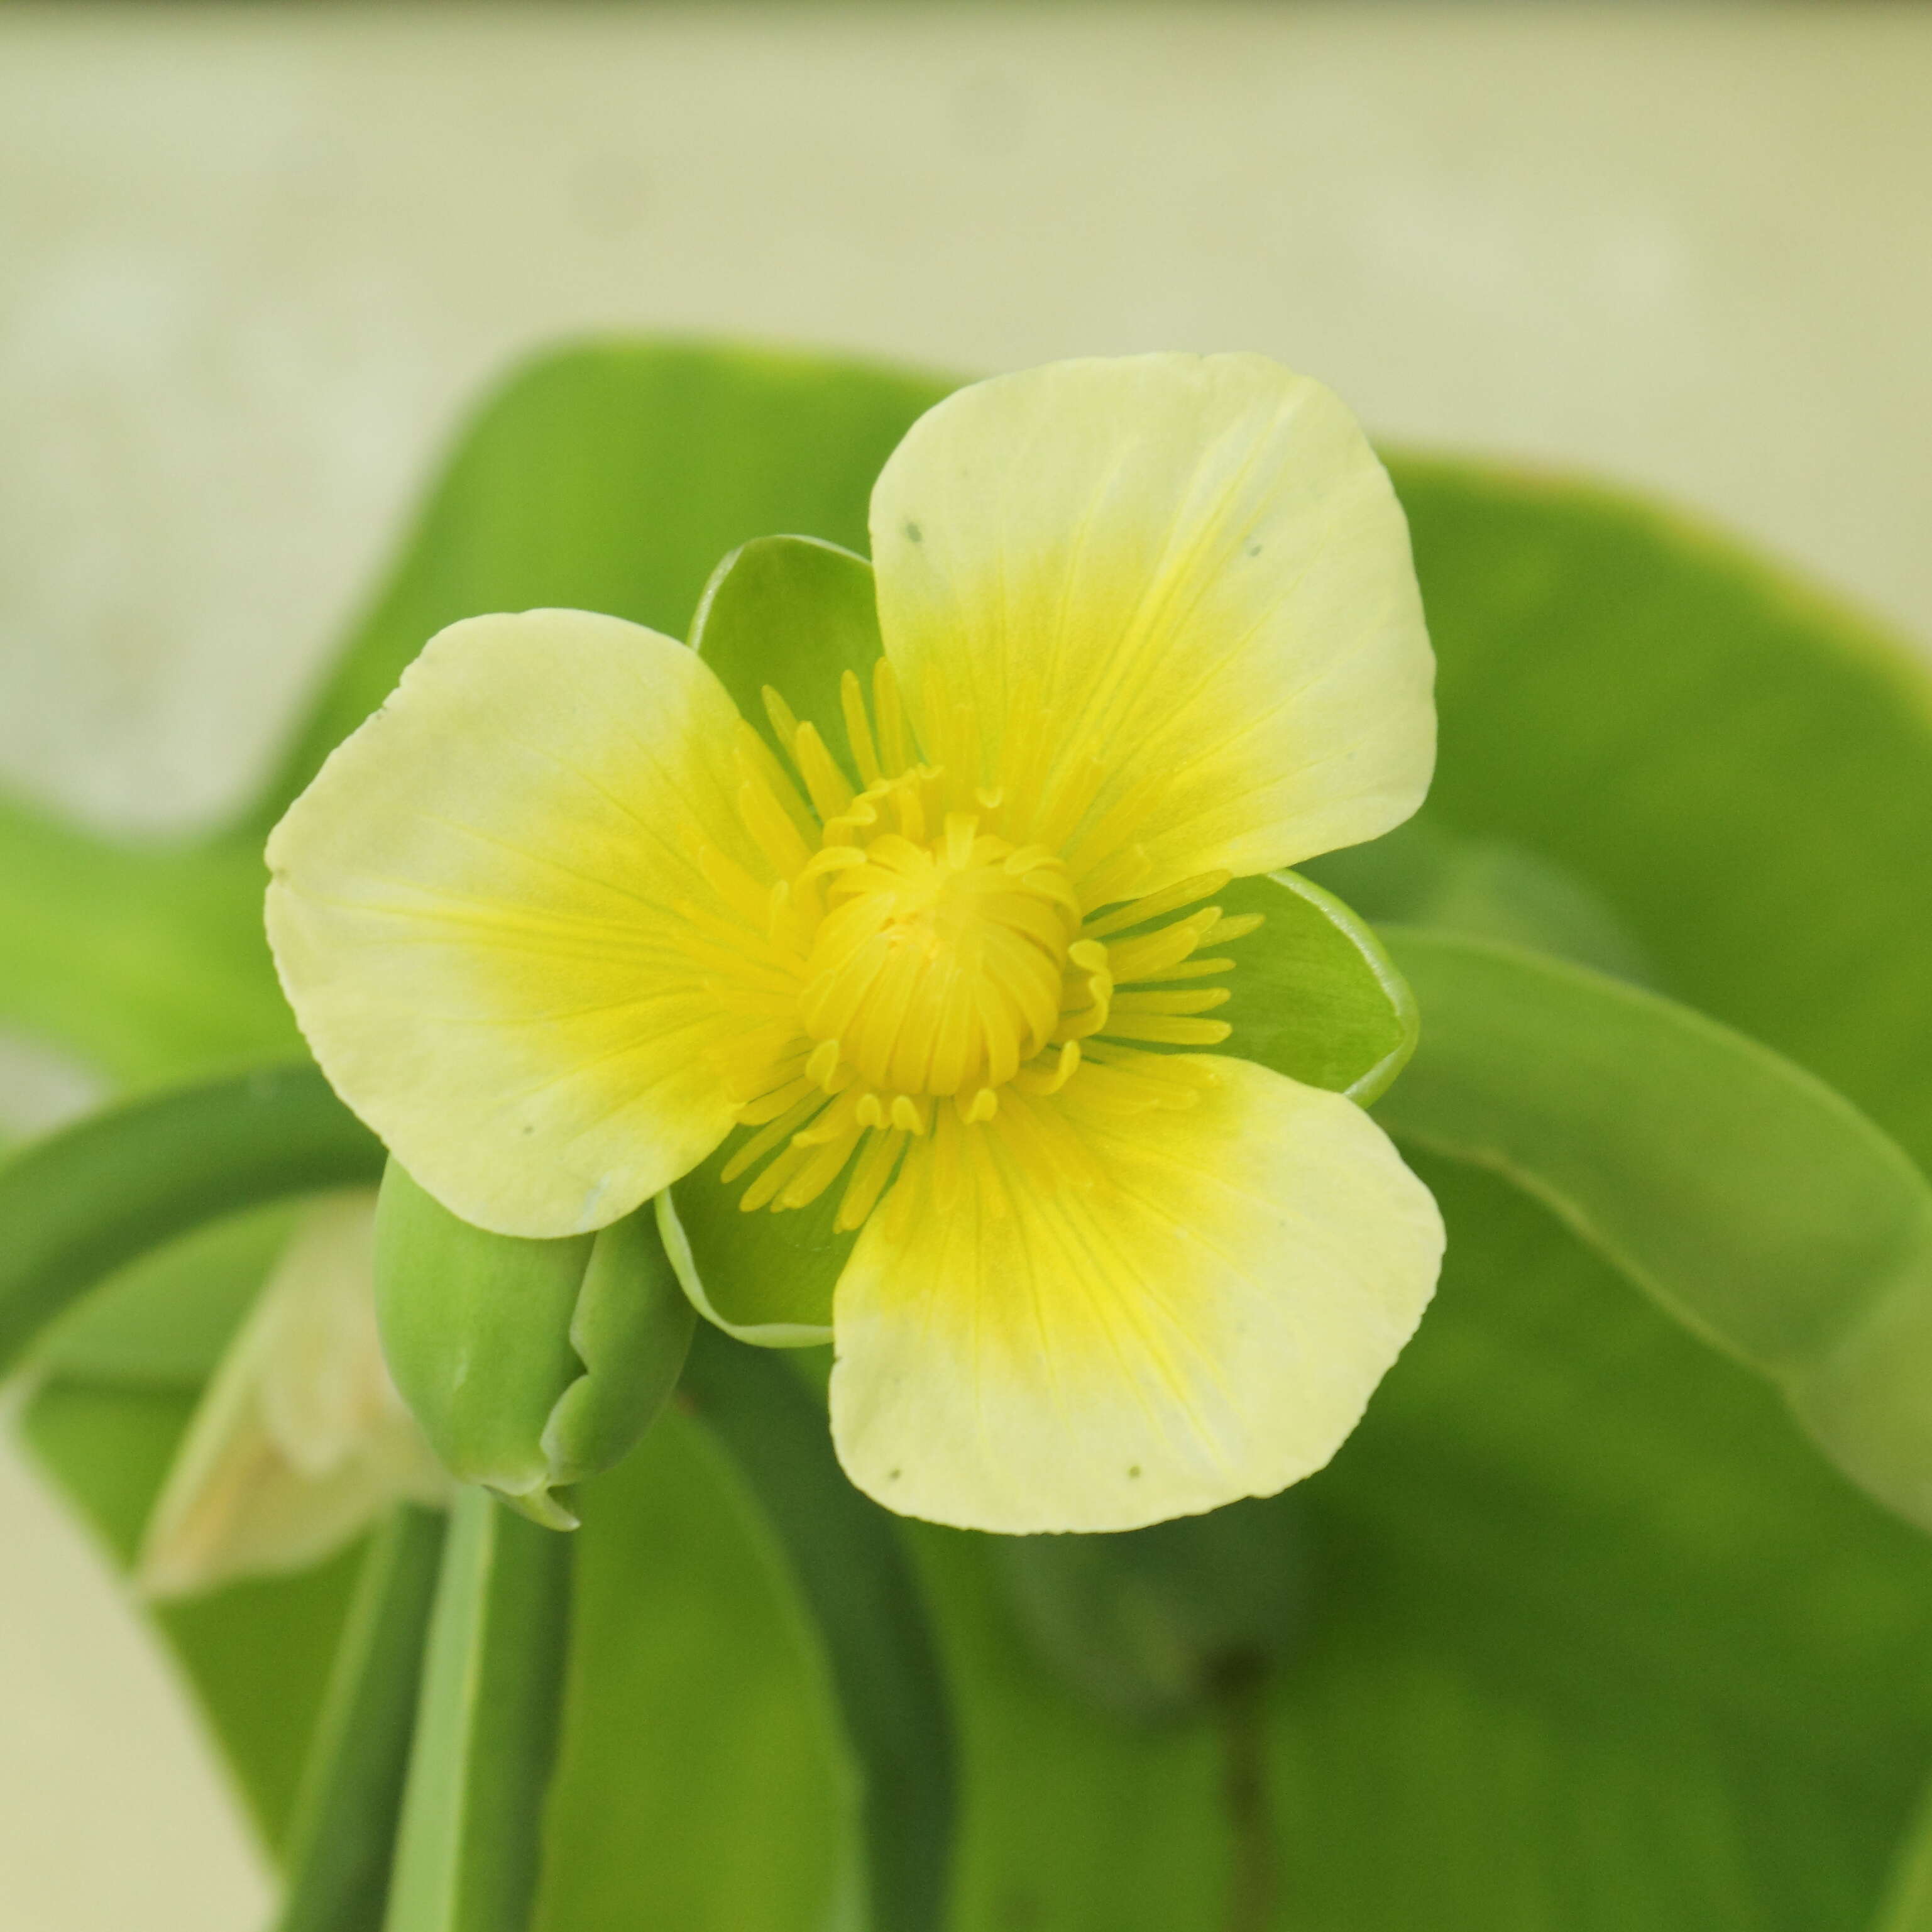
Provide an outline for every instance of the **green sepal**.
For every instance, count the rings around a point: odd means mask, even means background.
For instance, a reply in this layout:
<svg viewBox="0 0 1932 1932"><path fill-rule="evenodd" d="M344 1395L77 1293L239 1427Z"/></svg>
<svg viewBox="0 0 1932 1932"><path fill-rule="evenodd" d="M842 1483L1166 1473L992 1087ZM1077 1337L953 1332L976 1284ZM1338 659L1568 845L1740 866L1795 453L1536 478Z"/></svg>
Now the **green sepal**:
<svg viewBox="0 0 1932 1932"><path fill-rule="evenodd" d="M641 1438L677 1382L693 1322L646 1210L597 1234L539 1241L490 1234L449 1214L392 1160L383 1180L376 1217L376 1299L385 1355L394 1381L441 1460L460 1480L486 1486L531 1520L555 1529L574 1528L578 1520L556 1491L614 1463Z"/></svg>
<svg viewBox="0 0 1932 1932"><path fill-rule="evenodd" d="M815 724L835 757L856 779L844 737L841 686L844 672L854 671L869 701L872 669L881 653L872 567L862 556L817 538L778 536L746 543L719 564L705 591L691 632L691 644L716 672L743 714L775 751L789 753L775 738L762 694L768 686L779 693L796 718ZM761 1346L806 1347L830 1340L832 1292L856 1235L833 1226L842 1190L836 1185L805 1209L743 1214L738 1205L752 1176L723 1181L723 1172L754 1130L742 1129L658 1199L659 1232L692 1304L709 1320L737 1339Z"/></svg>
<svg viewBox="0 0 1932 1932"><path fill-rule="evenodd" d="M752 1177L741 1174L728 1185L722 1178L723 1168L753 1130L740 1129L710 1158L657 1198L658 1227L663 1244L690 1302L706 1319L739 1340L765 1347L797 1348L819 1346L831 1341L833 1292L856 1238L855 1231L838 1232L833 1224L843 1188L836 1184L802 1209L745 1214L738 1205Z"/></svg>
<svg viewBox="0 0 1932 1932"><path fill-rule="evenodd" d="M721 562L706 587L693 622L689 641L726 687L742 712L776 750L788 754L772 733L763 692L775 688L799 719L814 724L839 762L856 778L845 752L841 681L847 669L856 674L869 704L873 668L882 654L872 567L863 557L816 538L782 536L758 538L739 548Z"/></svg>
<svg viewBox="0 0 1932 1932"><path fill-rule="evenodd" d="M569 1342L586 1370L560 1395L543 1431L542 1445L558 1484L573 1484L614 1466L641 1439L676 1386L693 1334L695 1314L674 1278L652 1219L647 1213L634 1214L602 1230L596 1238L569 1324Z"/></svg>
<svg viewBox="0 0 1932 1932"><path fill-rule="evenodd" d="M1507 1174L1696 1332L1773 1379L1826 1455L1870 1493L1924 1529L1932 1526L1932 1186L1898 1146L1838 1093L1778 1054L1687 1008L1606 976L1507 946L1418 929L1393 928L1385 936L1430 1016L1414 1064L1378 1113L1394 1134Z"/></svg>
<svg viewBox="0 0 1932 1932"><path fill-rule="evenodd" d="M1206 1709L1255 1672L1278 1663L1306 1639L1310 1622L1302 1499L1288 1493L1115 1534L986 1538L1020 1624L1042 1660L1085 1701L1112 1715L1150 1723L1179 1720Z"/></svg>
<svg viewBox="0 0 1932 1932"><path fill-rule="evenodd" d="M1227 916L1259 915L1264 922L1252 933L1228 943L1232 974L1202 983L1227 987L1230 998L1207 1016L1230 1023L1234 1030L1220 1051L1257 1062L1307 1084L1346 1094L1365 1106L1384 1091L1406 1064L1416 1044L1418 1022L1415 1000L1374 932L1348 904L1294 872L1234 880L1213 896ZM1203 951L1219 956L1220 946L1210 940Z"/></svg>

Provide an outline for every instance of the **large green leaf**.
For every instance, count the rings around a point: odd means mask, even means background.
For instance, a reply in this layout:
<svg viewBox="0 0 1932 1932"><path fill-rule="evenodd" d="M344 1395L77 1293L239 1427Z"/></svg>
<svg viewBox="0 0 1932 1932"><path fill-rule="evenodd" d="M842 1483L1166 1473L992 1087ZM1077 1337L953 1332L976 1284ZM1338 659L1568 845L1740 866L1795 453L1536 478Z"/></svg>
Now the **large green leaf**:
<svg viewBox="0 0 1932 1932"><path fill-rule="evenodd" d="M168 1388L198 1387L213 1371L289 1238L298 1209L279 1203L214 1220L154 1248L110 1275L45 1330L33 1354L36 1367L88 1383Z"/></svg>
<svg viewBox="0 0 1932 1932"><path fill-rule="evenodd" d="M1932 1166L1932 1030L1924 962L1932 956L1932 897L1921 889L1932 854L1932 683L1905 646L1690 520L1594 487L1443 462L1396 464L1438 657L1442 752L1426 819L1555 860L1598 890L1636 938L1672 994L1791 1056L1846 1093L1922 1162Z"/></svg>
<svg viewBox="0 0 1932 1932"><path fill-rule="evenodd" d="M382 1170L380 1143L337 1099L314 1066L275 1066L173 1090L111 1108L50 1136L0 1162L0 1225L7 1232L0 1253L0 1375L82 1294L149 1252L208 1222L304 1192L375 1180Z"/></svg>
<svg viewBox="0 0 1932 1932"><path fill-rule="evenodd" d="M1687 1008L1583 969L1504 945L1399 928L1387 936L1431 1016L1426 1046L1381 1114L1396 1134L1502 1173L1537 1197L1695 1331L1772 1378L1828 1454L1877 1498L1930 1532L1932 1526L1932 1188L1898 1148L1834 1091L1780 1056Z"/></svg>
<svg viewBox="0 0 1932 1932"><path fill-rule="evenodd" d="M907 426L952 385L834 358L707 346L622 342L584 346L545 356L514 375L469 424L392 576L294 740L255 818L264 830L336 743L381 703L428 638L449 622L481 613L560 606L604 611L682 637L713 568L728 552L754 538L794 532L862 550L871 482Z"/></svg>
<svg viewBox="0 0 1932 1932"><path fill-rule="evenodd" d="M1932 1544L1852 1492L1796 1433L1771 1388L1700 1344L1501 1179L1432 1159L1418 1163L1444 1207L1450 1245L1438 1304L1330 1470L1308 1486L1317 1524L1318 1648L1276 1693L1273 1772L1287 1904L1279 1924L1300 1932L1414 1924L1456 1932L1846 1932L1874 1909L1893 1836L1912 1807L1932 1729Z"/></svg>
<svg viewBox="0 0 1932 1932"><path fill-rule="evenodd" d="M261 926L260 908L267 876L257 841L206 844L122 842L60 822L49 812L0 794L0 1024L68 1053L118 1085L147 1085L226 1063L298 1053L300 1040L275 982Z"/></svg>
<svg viewBox="0 0 1932 1932"><path fill-rule="evenodd" d="M848 1483L833 1455L823 1408L786 1366L707 1331L696 1339L686 1384L700 1416L730 1453L787 1563L835 1695L838 1719L856 1784L856 1862L866 1923L884 1932L939 1932L945 1911L955 1832L956 1784L952 1718L919 1593L891 1516Z"/></svg>
<svg viewBox="0 0 1932 1932"><path fill-rule="evenodd" d="M581 1486L572 1649L562 1752L550 1801L538 1924L543 1932L594 1932L605 1927L675 1927L680 1932L825 1932L848 1872L850 1778L828 1708L826 1686L779 1548L722 1447L680 1406L674 1405L627 1462Z"/></svg>

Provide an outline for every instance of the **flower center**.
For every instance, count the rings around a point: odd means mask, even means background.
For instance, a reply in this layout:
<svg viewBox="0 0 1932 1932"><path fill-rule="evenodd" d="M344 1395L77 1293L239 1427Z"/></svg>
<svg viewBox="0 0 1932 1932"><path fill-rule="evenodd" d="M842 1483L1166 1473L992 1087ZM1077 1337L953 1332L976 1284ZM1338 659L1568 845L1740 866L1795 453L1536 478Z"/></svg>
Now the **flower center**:
<svg viewBox="0 0 1932 1932"><path fill-rule="evenodd" d="M696 855L718 902L716 910L688 907L692 956L744 1025L717 1056L719 1072L742 1096L736 1118L752 1132L728 1153L720 1179L754 1174L740 1201L745 1210L803 1208L844 1176L834 1222L842 1231L862 1225L910 1151L956 1179L982 1130L1000 1139L1011 1157L1080 1172L1079 1150L1044 1104L1082 1074L1087 1104L1131 1112L1192 1103L1184 1066L1148 1049L1219 1045L1230 1029L1204 1016L1228 996L1198 982L1232 970L1232 960L1199 956L1203 946L1237 938L1259 923L1259 915L1226 916L1216 905L1156 923L1220 890L1228 874L1205 874L1136 900L1108 886L1106 870L1076 883L1062 854L1037 838L1051 818L1025 786L985 788L923 762L908 725L889 665L877 667L870 716L856 677L846 674L842 707L856 788L817 731L767 689L766 707L802 790L744 726L738 812L773 882L766 886L713 849Z"/></svg>
<svg viewBox="0 0 1932 1932"><path fill-rule="evenodd" d="M811 950L798 1010L802 1030L814 1042L836 1044L838 1062L871 1086L908 1095L949 1096L1001 1086L1046 1045L1059 1023L1066 958L1079 920L1062 864L981 830L974 814L952 814L940 840L922 844L891 832L856 850L858 862L835 873L826 894L828 904Z"/></svg>

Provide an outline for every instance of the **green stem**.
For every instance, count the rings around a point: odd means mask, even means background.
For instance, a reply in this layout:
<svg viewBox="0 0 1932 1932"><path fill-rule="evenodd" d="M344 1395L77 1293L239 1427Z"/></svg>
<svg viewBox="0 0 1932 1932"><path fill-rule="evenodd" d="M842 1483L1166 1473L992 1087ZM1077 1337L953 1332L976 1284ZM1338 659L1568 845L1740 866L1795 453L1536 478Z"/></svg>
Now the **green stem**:
<svg viewBox="0 0 1932 1932"><path fill-rule="evenodd" d="M380 1932L386 1909L396 1833L423 1672L424 1648L446 1531L442 1513L404 1506L377 1532L366 1555L297 1798L287 1842L287 1898L274 1932Z"/></svg>
<svg viewBox="0 0 1932 1932"><path fill-rule="evenodd" d="M1262 1657L1245 1652L1228 1658L1216 1676L1216 1705L1222 1744L1222 1790L1233 1843L1226 1924L1228 1932L1264 1932L1273 1922L1279 1887L1277 1856L1268 1801L1264 1712L1268 1668Z"/></svg>
<svg viewBox="0 0 1932 1932"><path fill-rule="evenodd" d="M572 1544L506 1510L483 1490L468 1488L458 1501L437 1588L385 1932L526 1932L539 1876L542 1817L558 1738L567 1650Z"/></svg>
<svg viewBox="0 0 1932 1932"><path fill-rule="evenodd" d="M682 1388L734 1461L780 1546L820 1639L860 1780L860 1844L872 1925L880 1932L935 1932L945 1922L955 1802L954 1741L945 1688L914 1579L892 1518L850 1486L833 1456L824 1412L796 1373L773 1352L737 1344L700 1322Z"/></svg>
<svg viewBox="0 0 1932 1932"><path fill-rule="evenodd" d="M121 1105L30 1145L0 1166L0 1376L4 1376L46 1326L86 1292L126 1263L203 1222L292 1193L380 1180L383 1160L380 1143L337 1100L316 1068L277 1066Z"/></svg>

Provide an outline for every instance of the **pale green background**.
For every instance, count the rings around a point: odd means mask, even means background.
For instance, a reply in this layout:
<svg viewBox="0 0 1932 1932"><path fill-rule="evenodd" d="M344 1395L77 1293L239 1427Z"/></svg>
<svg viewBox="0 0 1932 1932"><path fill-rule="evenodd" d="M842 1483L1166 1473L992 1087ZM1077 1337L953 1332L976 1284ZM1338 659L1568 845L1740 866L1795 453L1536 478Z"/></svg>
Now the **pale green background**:
<svg viewBox="0 0 1932 1932"><path fill-rule="evenodd" d="M0 772L111 824L201 821L244 786L378 560L465 397L521 348L584 328L673 328L844 346L968 370L1153 346L1261 348L1329 381L1385 436L1582 466L1699 504L1932 640L1932 14L1898 6L1739 11L1430 7L1270 9L532 10L0 8ZM0 1456L0 1932L240 1931L268 1895L157 1659L83 1542ZM74 1102L62 1072L19 1054L0 1062L0 1103L18 1120Z"/></svg>

